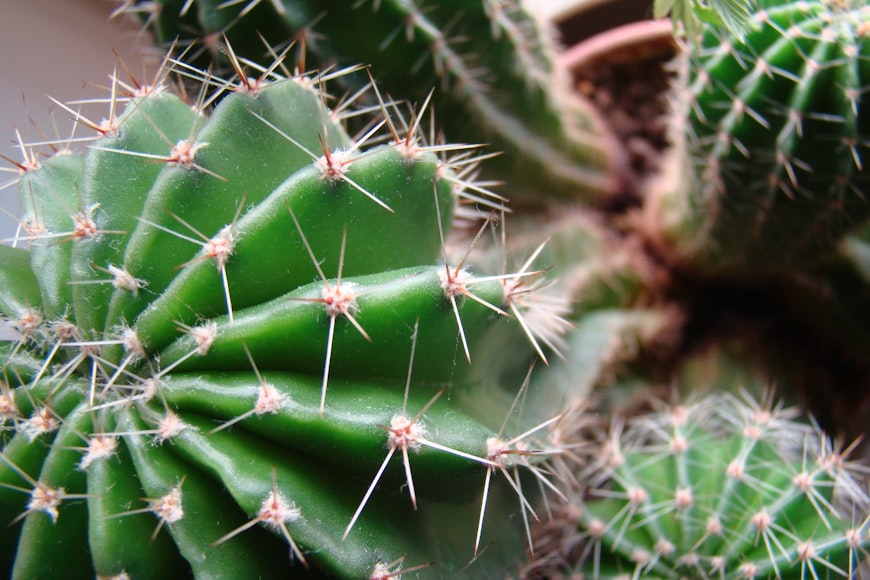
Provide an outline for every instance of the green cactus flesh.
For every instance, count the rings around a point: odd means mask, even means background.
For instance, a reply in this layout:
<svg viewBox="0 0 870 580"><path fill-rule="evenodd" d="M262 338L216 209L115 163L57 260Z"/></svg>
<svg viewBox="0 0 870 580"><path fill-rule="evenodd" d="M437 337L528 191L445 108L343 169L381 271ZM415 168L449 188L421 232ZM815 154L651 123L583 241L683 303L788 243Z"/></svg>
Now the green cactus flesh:
<svg viewBox="0 0 870 580"><path fill-rule="evenodd" d="M694 402L661 409L625 423L619 419L588 448L588 462L581 475L582 485L575 485L576 500L566 509L564 519L574 525L573 537L564 543L572 548L573 558L549 561L564 575L568 569L598 578L854 578L858 572L857 566L868 546L866 511L869 500L862 467L846 459L849 450L839 447L815 427L796 421L795 410L756 401L745 393L743 397L730 394L708 395Z"/></svg>
<svg viewBox="0 0 870 580"><path fill-rule="evenodd" d="M190 2L141 2L125 7L151 23L158 39L164 42L200 40L189 58L216 44L223 34L241 55L273 59L262 40L279 49L294 40L300 45L303 66L326 68L337 63L341 66L371 63L371 71L386 94L413 103L422 103L433 86L438 88L431 99L449 139L488 143L505 155L489 164L499 169L499 179L507 177L513 197L555 193L591 196L609 192L619 186L615 173L615 151L592 110L571 93L566 79L555 71L551 32L518 2L498 0L453 0L446 2L382 0L360 2L326 1L221 2L213 0ZM364 73L347 78L354 91L368 80Z"/></svg>
<svg viewBox="0 0 870 580"><path fill-rule="evenodd" d="M870 119L862 103L870 81L870 8L863 0L799 1L763 0L752 17L750 31L740 36L707 25L700 48L691 51L689 90L682 98L689 108L690 137L689 148L700 182L685 217L703 240L704 257L732 267L806 264L832 250L847 231L868 220L870 209L864 196L870 183L864 170Z"/></svg>
<svg viewBox="0 0 870 580"><path fill-rule="evenodd" d="M87 151L40 158L25 145L18 183L24 213L18 247L0 246L0 308L19 335L0 347L0 419L0 566L14 578L81 577L271 577L298 574L386 578L411 569L423 576L454 576L473 558L468 575L519 565L524 535L508 517L532 509L517 484L520 466L544 477L537 459L518 454L534 437L513 441L499 430L511 408L465 409L456 395L479 388L472 372L476 339L496 327L519 332L524 307L518 295L526 273L482 278L445 254L445 231L458 214L474 216L501 201L467 179L475 160L464 148L425 145L417 133L418 120L387 120L394 132L384 138L347 136L339 112L325 109L323 88L315 78L268 75L236 85L202 75L203 85L218 90L190 105L159 85L134 87L123 112L103 123ZM499 471L508 477L508 494L488 482ZM457 509L461 515L446 520L432 515ZM122 99L118 89L111 97L111 110ZM496 546L477 551L496 536Z"/></svg>

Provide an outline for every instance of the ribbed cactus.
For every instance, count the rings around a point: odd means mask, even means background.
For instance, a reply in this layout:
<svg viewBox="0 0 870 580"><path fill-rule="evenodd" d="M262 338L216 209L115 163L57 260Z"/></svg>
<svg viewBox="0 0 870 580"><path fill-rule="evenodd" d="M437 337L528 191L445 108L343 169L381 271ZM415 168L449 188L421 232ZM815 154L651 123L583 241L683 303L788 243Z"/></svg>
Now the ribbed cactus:
<svg viewBox="0 0 870 580"><path fill-rule="evenodd" d="M868 24L870 8L864 1L801 1L765 0L758 2L745 35L706 26L698 46L689 48L688 80L676 97L688 118L675 124L675 137L684 130L689 136L685 148L698 179L686 179L686 171L677 171L671 188L681 194L664 200L665 227L684 254L700 253L699 262L720 264L730 268L795 266L819 260L832 250L847 231L868 220L870 209L864 194L870 182L863 171L870 120L862 105L870 79Z"/></svg>
<svg viewBox="0 0 870 580"><path fill-rule="evenodd" d="M660 409L628 421L614 418L609 429L585 443L583 454L588 460L573 486L576 500L563 507L551 527L552 536L541 535L542 542L558 539L559 547L529 571L544 578L575 573L594 578L854 578L869 543L866 514L869 499L864 468L848 459L849 451L816 429L795 419L796 411L766 400L759 402L744 392L743 396L710 394L693 402Z"/></svg>
<svg viewBox="0 0 870 580"><path fill-rule="evenodd" d="M420 103L434 87L433 104L449 140L487 143L503 155L488 164L513 197L532 202L555 193L592 199L619 188L619 150L592 109L571 92L566 78L554 69L553 33L517 0L454 0L443 2L395 0L358 2L297 0L221 2L212 0L123 3L119 12L134 12L147 22L162 43L199 41L190 54L209 55L225 36L241 55L261 61L273 59L267 45L279 51L295 40L301 65L309 69L368 64L384 92L394 98ZM345 79L351 93L369 79L362 73Z"/></svg>
<svg viewBox="0 0 870 580"><path fill-rule="evenodd" d="M73 105L59 105L95 134L84 153L64 141L49 156L18 138L19 235L0 247L0 310L18 336L0 345L0 522L0 563L13 577L210 577L335 576L352 578L558 576L611 577L844 577L855 574L870 544L866 472L818 426L799 423L790 409L733 395L741 387L775 382L788 399L839 410L815 414L826 429L859 433L870 366L865 339L867 183L862 162L867 145L868 5L857 0L728 0L656 2L703 30L686 42L680 75L673 80L670 157L642 192L619 191L620 152L594 114L572 99L555 66L548 32L518 0L389 0L354 2L125 0L117 11L138 13L162 43L178 39L183 47L152 85L113 80L106 121L90 121ZM660 395L675 388L693 392L720 369L717 393L662 410ZM494 180L506 180L513 205L490 190ZM183 78L179 98L167 87L168 68ZM617 190L637 204L595 203ZM597 419L589 400L616 417Z"/></svg>
<svg viewBox="0 0 870 580"><path fill-rule="evenodd" d="M532 418L511 412L511 393L481 409L466 408L459 401L484 385L471 379L477 340L496 326L521 333L526 279L534 270L481 278L447 253L443 242L453 220L502 203L468 178L476 163L465 147L426 144L419 133L422 112L402 120L385 104L367 134L352 139L342 127L342 112L324 107L327 96L317 77L280 77L274 72L232 83L201 74L202 96L188 104L159 83L135 86L122 98L123 86L115 77L109 111L125 109L102 123L76 118L97 132L86 151L43 156L24 143L18 184L23 210L16 247L0 246L0 309L19 334L1 350L0 562L14 578L81 577L268 577L307 573L356 578L386 578L408 569L435 576L463 574L477 575L520 565L524 533L509 517L518 510L528 522L532 507L519 486L519 469L547 478L532 450L535 430L518 438ZM492 476L500 471L511 484L501 489ZM534 324L523 325L534 343Z"/></svg>

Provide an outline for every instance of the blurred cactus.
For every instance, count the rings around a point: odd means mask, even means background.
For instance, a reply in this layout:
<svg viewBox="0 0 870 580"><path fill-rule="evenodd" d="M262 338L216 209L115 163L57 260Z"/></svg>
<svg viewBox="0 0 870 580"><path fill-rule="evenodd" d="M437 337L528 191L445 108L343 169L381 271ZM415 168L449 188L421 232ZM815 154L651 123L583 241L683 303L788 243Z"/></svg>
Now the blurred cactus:
<svg viewBox="0 0 870 580"><path fill-rule="evenodd" d="M278 1L125 2L117 12L132 12L145 21L161 43L202 41L189 58L219 56L215 49L223 37L250 60L269 61L293 40L300 44L298 67L325 70L332 66L369 65L384 94L420 104L434 87L433 107L438 114L441 128L450 140L489 144L502 155L487 164L515 199L539 204L542 197L556 194L592 200L619 189L620 150L592 108L571 91L566 77L555 69L554 31L517 1L491 0L423 2L396 0L355 2L279 0ZM352 93L369 79L362 73L342 79Z"/></svg>
<svg viewBox="0 0 870 580"><path fill-rule="evenodd" d="M553 536L541 535L541 542L558 541L559 547L529 569L530 576L551 577L578 574L595 578L663 578L684 577L707 578L853 578L868 547L866 469L848 460L849 449L842 448L817 429L795 420L796 411L767 401L757 402L745 393L741 398L731 395L707 395L691 403L664 408L627 421L613 418L609 430L583 443L588 460L577 481L571 482L576 500L564 507L549 528Z"/></svg>
<svg viewBox="0 0 870 580"><path fill-rule="evenodd" d="M683 175L668 186L678 195L664 201L664 225L678 249L688 255L698 254L697 263L730 268L790 268L821 260L832 252L846 232L867 221L870 211L863 194L870 182L862 171L870 120L861 105L870 79L868 33L869 7L862 2L792 2L761 0L750 21L751 30L742 36L708 25L698 46L689 49L687 86L677 91L678 114L687 113L686 124L677 123L676 131L688 131L686 150L697 178L694 182Z"/></svg>
<svg viewBox="0 0 870 580"><path fill-rule="evenodd" d="M683 34L690 39L696 37L699 33L703 23L723 27L732 33L742 34L747 31L754 6L752 0L653 0L653 18L662 18L669 15L673 21L678 33Z"/></svg>

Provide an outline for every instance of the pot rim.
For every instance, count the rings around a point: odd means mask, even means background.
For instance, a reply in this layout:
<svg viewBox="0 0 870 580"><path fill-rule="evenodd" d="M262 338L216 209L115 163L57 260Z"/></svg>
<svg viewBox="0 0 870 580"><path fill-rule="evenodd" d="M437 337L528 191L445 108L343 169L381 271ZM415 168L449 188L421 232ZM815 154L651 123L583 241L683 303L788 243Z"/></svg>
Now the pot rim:
<svg viewBox="0 0 870 580"><path fill-rule="evenodd" d="M665 50L673 50L675 45L672 22L668 19L638 21L620 26L598 34L569 48L559 56L558 65L565 70L574 72L603 59L613 62L622 62L651 56Z"/></svg>

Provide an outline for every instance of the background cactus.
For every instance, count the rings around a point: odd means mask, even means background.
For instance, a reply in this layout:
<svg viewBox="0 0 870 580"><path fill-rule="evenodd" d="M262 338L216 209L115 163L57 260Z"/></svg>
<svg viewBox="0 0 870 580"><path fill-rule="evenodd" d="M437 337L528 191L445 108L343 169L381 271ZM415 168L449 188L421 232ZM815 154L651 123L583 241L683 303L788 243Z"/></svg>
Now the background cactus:
<svg viewBox="0 0 870 580"><path fill-rule="evenodd" d="M464 410L458 392L482 388L470 378L477 340L494 326L514 326L525 309L513 293L534 270L486 278L474 275L463 261L449 261L443 242L455 215L476 216L466 197L501 210L500 200L464 177L476 163L463 146L427 145L418 131L422 113L403 119L383 104L380 121L356 139L344 132L340 110L326 109L324 87L315 77L282 78L273 72L232 83L202 74L202 94L191 104L174 96L163 79L125 94L115 77L106 122L90 124L97 134L86 152L42 156L24 143L18 186L22 202L21 235L2 249L2 310L20 335L3 349L1 486L3 565L15 577L81 576L264 577L306 572L359 578L419 569L419 575L456 575L475 556L469 575L515 565L523 528L502 521L508 511L532 509L514 478L522 466L545 478L538 459L512 459L519 446L534 445L531 436L509 439L533 417L510 414L511 404ZM489 481L501 470L514 486ZM496 547L476 553L496 535Z"/></svg>
<svg viewBox="0 0 870 580"><path fill-rule="evenodd" d="M679 195L661 201L665 231L670 230L679 252L698 256L695 262L706 267L786 269L822 260L830 254L846 233L866 222L868 206L862 195L868 184L863 168L869 119L860 104L870 76L866 55L868 51L867 22L870 8L863 2L797 2L761 1L749 22L749 30L744 36L708 25L701 41L689 53L687 86L676 96L687 115L687 125L676 128L689 134L686 147L697 181L681 179L673 185Z"/></svg>
<svg viewBox="0 0 870 580"><path fill-rule="evenodd" d="M139 14L162 43L204 41L194 47L195 55L220 56L216 49L223 36L247 58L266 63L293 41L301 44L298 66L311 69L368 64L386 95L421 103L434 86L433 105L441 120L440 127L450 140L489 144L502 155L488 164L514 198L540 204L540 197L555 194L594 199L619 189L620 151L592 109L569 89L567 78L554 69L554 33L519 2L484 0L449 2L376 1L359 3L278 1L274 2L218 2L207 0L192 2L125 2L118 11ZM363 72L342 79L351 94L369 80ZM347 34L354 28L362 34Z"/></svg>
<svg viewBox="0 0 870 580"><path fill-rule="evenodd" d="M566 506L551 526L552 538L542 534L541 542L557 541L559 547L528 572L546 577L580 574L598 578L646 577L811 578L854 577L868 542L865 514L869 500L861 467L847 460L848 452L815 428L794 420L797 411L769 401L755 401L745 392L741 398L733 395L708 395L691 403L673 405L626 421L618 417L584 449L589 459L573 483L576 501Z"/></svg>

